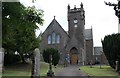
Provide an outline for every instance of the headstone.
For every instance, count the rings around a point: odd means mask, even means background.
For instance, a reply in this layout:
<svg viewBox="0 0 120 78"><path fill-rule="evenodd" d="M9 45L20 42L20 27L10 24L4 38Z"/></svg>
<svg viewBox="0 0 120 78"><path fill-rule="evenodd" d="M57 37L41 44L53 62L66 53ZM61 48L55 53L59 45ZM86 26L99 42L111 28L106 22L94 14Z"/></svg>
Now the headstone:
<svg viewBox="0 0 120 78"><path fill-rule="evenodd" d="M4 59L4 49L2 48L0 48L0 78L1 78L2 74L3 67Z"/></svg>
<svg viewBox="0 0 120 78"><path fill-rule="evenodd" d="M117 72L118 70L118 66L119 62L117 60L116 62L116 67L115 68Z"/></svg>
<svg viewBox="0 0 120 78"><path fill-rule="evenodd" d="M38 48L36 48L34 52L33 67L33 68L32 71L33 69L32 77L30 78L40 78L40 52Z"/></svg>

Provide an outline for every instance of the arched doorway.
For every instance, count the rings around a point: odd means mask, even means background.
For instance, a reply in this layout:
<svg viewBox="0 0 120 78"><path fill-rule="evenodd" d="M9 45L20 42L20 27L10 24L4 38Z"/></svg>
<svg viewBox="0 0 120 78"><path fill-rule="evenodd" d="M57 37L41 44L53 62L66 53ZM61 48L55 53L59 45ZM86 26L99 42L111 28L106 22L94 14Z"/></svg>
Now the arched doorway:
<svg viewBox="0 0 120 78"><path fill-rule="evenodd" d="M70 63L73 64L77 64L78 62L78 51L74 46L70 51Z"/></svg>

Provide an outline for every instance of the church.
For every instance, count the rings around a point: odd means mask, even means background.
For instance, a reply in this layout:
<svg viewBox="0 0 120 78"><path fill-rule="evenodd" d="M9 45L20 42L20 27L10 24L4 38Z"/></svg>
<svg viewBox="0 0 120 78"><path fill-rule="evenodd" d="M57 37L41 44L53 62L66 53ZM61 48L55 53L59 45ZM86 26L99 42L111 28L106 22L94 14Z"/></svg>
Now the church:
<svg viewBox="0 0 120 78"><path fill-rule="evenodd" d="M54 16L54 18L47 28L46 29L41 35L41 43L40 45L41 51L47 48L54 48L58 50L60 54L60 59L59 63L62 64L64 64L65 61L68 61L69 64L76 64L83 65L90 64L93 59L93 49L94 51L93 42L93 37L92 28L90 29L85 29L85 13L84 8L82 3L81 3L79 8L76 8L76 6L72 9L71 9L69 4L67 7L67 20L65 21L68 21L68 31L65 31L59 23L55 18Z"/></svg>

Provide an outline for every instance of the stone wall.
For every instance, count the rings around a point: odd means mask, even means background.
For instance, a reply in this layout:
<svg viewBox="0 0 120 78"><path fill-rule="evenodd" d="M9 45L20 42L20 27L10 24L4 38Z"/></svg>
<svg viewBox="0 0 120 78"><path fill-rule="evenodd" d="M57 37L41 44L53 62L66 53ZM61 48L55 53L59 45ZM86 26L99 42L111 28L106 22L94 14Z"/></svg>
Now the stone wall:
<svg viewBox="0 0 120 78"><path fill-rule="evenodd" d="M94 55L94 63L97 64L97 61L99 65L100 63L103 64L108 64L108 62L105 55L104 56L104 52L102 55Z"/></svg>
<svg viewBox="0 0 120 78"><path fill-rule="evenodd" d="M90 64L91 61L93 64L93 40L92 39L90 40L86 40L86 64Z"/></svg>

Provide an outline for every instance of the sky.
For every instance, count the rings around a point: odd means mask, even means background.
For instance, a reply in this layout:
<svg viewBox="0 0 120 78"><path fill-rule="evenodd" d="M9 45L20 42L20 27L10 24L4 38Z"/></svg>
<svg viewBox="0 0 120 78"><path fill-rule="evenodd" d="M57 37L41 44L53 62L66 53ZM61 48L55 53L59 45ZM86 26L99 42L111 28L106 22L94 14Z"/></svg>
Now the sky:
<svg viewBox="0 0 120 78"><path fill-rule="evenodd" d="M115 10L114 12L113 7L108 6L104 4L104 1L108 2L117 3L117 0L37 0L33 3L32 4L32 0L20 0L20 2L24 4L25 6L29 6L36 5L34 6L38 9L42 9L44 11L44 15L43 20L44 18L44 22L43 26L40 26L36 33L38 36L41 31L44 32L45 30L54 18L55 15L57 17L55 17L56 19L65 31L68 31L68 27L67 14L67 7L69 3L70 6L72 10L76 4L77 9L78 8L80 8L80 5L82 1L85 12L85 29L89 29L92 28L93 32L93 36L94 46L102 46L101 41L102 38L103 40L105 36L110 34L117 33L118 33L118 19L115 15Z"/></svg>

